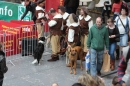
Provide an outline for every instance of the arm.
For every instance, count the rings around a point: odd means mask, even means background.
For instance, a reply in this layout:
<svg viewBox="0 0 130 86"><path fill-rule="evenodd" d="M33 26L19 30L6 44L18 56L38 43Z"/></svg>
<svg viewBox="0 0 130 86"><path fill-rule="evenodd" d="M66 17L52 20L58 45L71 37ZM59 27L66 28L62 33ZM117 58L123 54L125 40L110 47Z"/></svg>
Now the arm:
<svg viewBox="0 0 130 86"><path fill-rule="evenodd" d="M111 5L111 0L107 1L109 0L106 1L104 1L109 3L105 3L105 5Z"/></svg>
<svg viewBox="0 0 130 86"><path fill-rule="evenodd" d="M87 42L87 48L90 49L92 36L92 28L90 28L90 29Z"/></svg>
<svg viewBox="0 0 130 86"><path fill-rule="evenodd" d="M130 30L130 17L128 17L129 25L129 32Z"/></svg>
<svg viewBox="0 0 130 86"><path fill-rule="evenodd" d="M58 21L52 20L48 22L49 27L52 27L56 25L58 23L56 22Z"/></svg>
<svg viewBox="0 0 130 86"><path fill-rule="evenodd" d="M129 29L128 27L129 31L128 29L128 35L130 38L130 17L128 15L127 19L128 17L128 25Z"/></svg>
<svg viewBox="0 0 130 86"><path fill-rule="evenodd" d="M106 29L105 37L104 41L105 40L106 49L109 50L109 36L108 29ZM105 28L106 28L106 27L105 26Z"/></svg>
<svg viewBox="0 0 130 86"><path fill-rule="evenodd" d="M34 11L33 10L34 14L32 16L32 20L35 20L36 18L36 8L37 4L35 3L33 3L32 6L32 8Z"/></svg>
<svg viewBox="0 0 130 86"><path fill-rule="evenodd" d="M26 8L26 9L24 13L21 18L21 20L25 17L28 12L29 11L27 7Z"/></svg>
<svg viewBox="0 0 130 86"><path fill-rule="evenodd" d="M36 18L36 14L35 12L33 16L32 14L32 20L35 20Z"/></svg>
<svg viewBox="0 0 130 86"><path fill-rule="evenodd" d="M115 12L114 3L112 7L112 12Z"/></svg>

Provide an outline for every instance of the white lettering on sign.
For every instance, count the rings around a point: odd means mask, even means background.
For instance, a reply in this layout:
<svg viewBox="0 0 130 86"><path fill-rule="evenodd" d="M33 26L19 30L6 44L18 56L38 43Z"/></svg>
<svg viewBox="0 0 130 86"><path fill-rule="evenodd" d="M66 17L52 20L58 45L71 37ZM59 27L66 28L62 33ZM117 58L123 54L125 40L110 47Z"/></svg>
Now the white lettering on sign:
<svg viewBox="0 0 130 86"><path fill-rule="evenodd" d="M30 28L29 27L25 27L24 29L23 27L23 31L28 32L30 32Z"/></svg>
<svg viewBox="0 0 130 86"><path fill-rule="evenodd" d="M4 8L0 8L0 15L4 15L7 16L5 15L12 16L13 15L13 11L10 9L6 9L9 7L5 6Z"/></svg>

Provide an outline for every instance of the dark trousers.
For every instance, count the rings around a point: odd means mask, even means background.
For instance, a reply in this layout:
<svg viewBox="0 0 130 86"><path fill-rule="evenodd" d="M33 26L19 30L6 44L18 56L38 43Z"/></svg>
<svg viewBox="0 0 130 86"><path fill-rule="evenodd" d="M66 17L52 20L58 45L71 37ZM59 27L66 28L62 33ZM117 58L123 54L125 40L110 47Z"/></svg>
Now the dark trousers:
<svg viewBox="0 0 130 86"><path fill-rule="evenodd" d="M0 86L2 86L3 82L3 79L5 78L1 77L0 78Z"/></svg>
<svg viewBox="0 0 130 86"><path fill-rule="evenodd" d="M77 8L78 7L66 7L66 12L70 13L69 14L73 13L76 14Z"/></svg>
<svg viewBox="0 0 130 86"><path fill-rule="evenodd" d="M107 13L107 17L110 18L110 12L112 11L108 10L103 10L102 13L102 17L104 24L105 22L105 13Z"/></svg>

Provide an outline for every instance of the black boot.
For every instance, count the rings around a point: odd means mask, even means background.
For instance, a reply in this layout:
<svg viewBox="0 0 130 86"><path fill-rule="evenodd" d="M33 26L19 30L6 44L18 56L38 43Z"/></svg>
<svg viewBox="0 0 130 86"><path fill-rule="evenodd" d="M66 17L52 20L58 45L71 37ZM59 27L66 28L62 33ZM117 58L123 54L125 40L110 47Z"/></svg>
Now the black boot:
<svg viewBox="0 0 130 86"><path fill-rule="evenodd" d="M51 55L51 59L48 60L48 62L58 61L57 60L57 55Z"/></svg>
<svg viewBox="0 0 130 86"><path fill-rule="evenodd" d="M118 49L116 49L116 60L119 60L119 54L120 50Z"/></svg>

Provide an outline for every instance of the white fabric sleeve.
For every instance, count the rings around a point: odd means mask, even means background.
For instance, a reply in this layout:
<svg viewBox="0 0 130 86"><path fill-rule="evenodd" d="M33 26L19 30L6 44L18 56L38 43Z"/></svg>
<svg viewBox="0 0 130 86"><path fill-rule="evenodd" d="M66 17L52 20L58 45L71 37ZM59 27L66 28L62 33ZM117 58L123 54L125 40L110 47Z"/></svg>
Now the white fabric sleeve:
<svg viewBox="0 0 130 86"><path fill-rule="evenodd" d="M73 42L74 41L74 37L75 31L73 29L69 29L68 34L68 40L69 42Z"/></svg>
<svg viewBox="0 0 130 86"><path fill-rule="evenodd" d="M43 17L44 17L44 13L38 13L38 18L36 19L39 19Z"/></svg>
<svg viewBox="0 0 130 86"><path fill-rule="evenodd" d="M91 20L88 25L89 25L89 32L90 30L90 29L93 25L93 20Z"/></svg>
<svg viewBox="0 0 130 86"><path fill-rule="evenodd" d="M52 27L56 25L58 23L54 20L52 20L48 23L49 27Z"/></svg>
<svg viewBox="0 0 130 86"><path fill-rule="evenodd" d="M69 27L70 26L70 22L68 18L67 20L66 23L67 21L66 25Z"/></svg>

